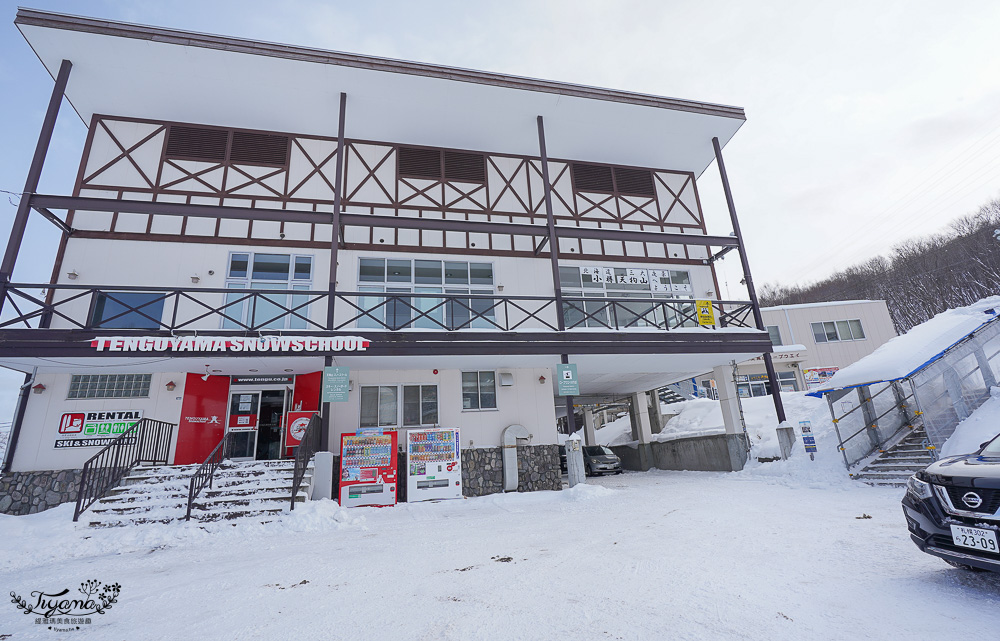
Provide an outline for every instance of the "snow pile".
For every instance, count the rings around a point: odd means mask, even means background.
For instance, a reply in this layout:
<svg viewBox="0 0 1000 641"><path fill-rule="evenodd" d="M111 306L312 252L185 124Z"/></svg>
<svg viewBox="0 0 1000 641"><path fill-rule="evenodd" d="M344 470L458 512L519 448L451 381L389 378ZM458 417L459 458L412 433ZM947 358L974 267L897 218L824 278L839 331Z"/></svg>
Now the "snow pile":
<svg viewBox="0 0 1000 641"><path fill-rule="evenodd" d="M996 316L994 309L1000 310L1000 295L983 299L972 305L948 310L913 328L904 335L895 337L877 349L870 355L840 370L817 392L854 386L874 382L898 379L909 375L930 360Z"/></svg>
<svg viewBox="0 0 1000 641"><path fill-rule="evenodd" d="M941 456L946 457L970 453L978 450L981 444L997 436L1000 432L1000 388L994 387L991 391L991 397L967 418L958 424L953 434L941 448Z"/></svg>
<svg viewBox="0 0 1000 641"><path fill-rule="evenodd" d="M203 540L234 546L240 546L256 540L282 534L317 532L334 532L349 529L365 529L366 516L363 512L341 508L334 500L322 500L299 503L294 511L283 513L272 521L264 522L250 518L211 522L181 521L145 524L141 526L98 528L88 527L86 511L76 524L72 520L75 505L67 503L43 512L22 516L0 515L0 531L6 539L3 549L6 554L6 567L12 568L74 558L99 556L113 550L121 554L188 546Z"/></svg>
<svg viewBox="0 0 1000 641"><path fill-rule="evenodd" d="M3 461L6 454L7 445L9 441L10 435L10 428L0 428L0 461Z"/></svg>

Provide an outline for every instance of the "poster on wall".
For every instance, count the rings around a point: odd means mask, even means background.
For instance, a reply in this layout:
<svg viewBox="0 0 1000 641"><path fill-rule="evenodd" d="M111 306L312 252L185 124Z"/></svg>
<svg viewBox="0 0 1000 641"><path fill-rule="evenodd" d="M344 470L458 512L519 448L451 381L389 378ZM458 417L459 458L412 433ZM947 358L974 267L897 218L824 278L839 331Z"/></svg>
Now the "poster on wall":
<svg viewBox="0 0 1000 641"><path fill-rule="evenodd" d="M823 367L817 368L802 369L802 372L808 391L823 386L839 369L838 367Z"/></svg>
<svg viewBox="0 0 1000 641"><path fill-rule="evenodd" d="M128 410L105 410L98 412L74 412L62 414L58 429L59 438L54 443L54 449L63 449L85 447L104 447L142 419L142 410L130 409Z"/></svg>
<svg viewBox="0 0 1000 641"><path fill-rule="evenodd" d="M287 413L286 418L286 431L285 436L286 456L294 456L295 448L300 445L303 437L304 437L310 421L315 413L311 411L303 412L292 411Z"/></svg>

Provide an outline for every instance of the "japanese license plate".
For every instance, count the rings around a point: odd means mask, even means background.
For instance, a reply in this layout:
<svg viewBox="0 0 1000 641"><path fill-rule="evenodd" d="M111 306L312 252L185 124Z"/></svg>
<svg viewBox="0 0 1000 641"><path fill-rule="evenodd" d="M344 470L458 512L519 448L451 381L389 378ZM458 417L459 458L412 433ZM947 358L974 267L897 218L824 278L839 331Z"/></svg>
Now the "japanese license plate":
<svg viewBox="0 0 1000 641"><path fill-rule="evenodd" d="M962 526L950 525L954 544L958 546L995 553L1000 552L1000 546L997 539L996 532L985 529Z"/></svg>

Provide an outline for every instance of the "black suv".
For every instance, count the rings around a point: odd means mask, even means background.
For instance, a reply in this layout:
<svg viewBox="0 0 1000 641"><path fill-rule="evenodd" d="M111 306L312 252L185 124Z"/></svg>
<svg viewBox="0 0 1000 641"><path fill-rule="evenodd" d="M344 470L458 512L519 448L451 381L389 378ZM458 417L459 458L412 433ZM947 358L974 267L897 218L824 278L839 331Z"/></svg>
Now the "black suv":
<svg viewBox="0 0 1000 641"><path fill-rule="evenodd" d="M947 458L933 464L910 478L907 484L907 491L902 503L911 538L923 552L937 556L957 567L1000 572L1000 435L984 444L975 453Z"/></svg>

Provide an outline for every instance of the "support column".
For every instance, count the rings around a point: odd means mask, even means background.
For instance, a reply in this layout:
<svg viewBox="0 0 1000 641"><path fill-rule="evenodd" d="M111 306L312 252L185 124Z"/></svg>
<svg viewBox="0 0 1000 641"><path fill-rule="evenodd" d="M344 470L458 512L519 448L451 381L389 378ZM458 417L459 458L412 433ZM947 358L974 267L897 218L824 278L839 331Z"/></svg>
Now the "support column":
<svg viewBox="0 0 1000 641"><path fill-rule="evenodd" d="M997 381L984 351L982 347L978 347L974 352L987 392L993 387L997 386Z"/></svg>
<svg viewBox="0 0 1000 641"><path fill-rule="evenodd" d="M0 268L0 312L3 308L7 297L7 286L11 280L30 214L31 199L36 192L72 66L71 61L63 59L61 63L43 121L18 205ZM8 472L12 464L20 433L26 408L32 375L26 374L25 381L22 386L2 468L2 472ZM47 314L41 318L41 327L48 327L49 319Z"/></svg>
<svg viewBox="0 0 1000 641"><path fill-rule="evenodd" d="M11 280L17 258L23 239L31 209L31 198L35 195L42 171L61 103L73 64L68 60L62 60L51 95L19 202L2 261L0 265L0 311L2 311L7 295L7 285ZM15 445L11 441L9 449Z"/></svg>
<svg viewBox="0 0 1000 641"><path fill-rule="evenodd" d="M338 254L340 243L340 220L343 186L343 174L345 150L345 139L346 93L342 92L340 96L340 103L338 129L338 143L335 170L334 210L331 221L332 227L328 289L327 314L327 329L332 331L335 325L334 321L338 259ZM322 404L322 427L320 447L320 451L331 451L332 413L331 403L327 402ZM331 355L327 355L324 360L324 367L329 367L333 365L333 359Z"/></svg>
<svg viewBox="0 0 1000 641"><path fill-rule="evenodd" d="M752 278L735 207L722 155L721 147L718 137L713 137L712 141L734 232L738 242L738 249L741 260L745 283L747 288L757 329L761 330L765 329L758 300ZM773 364L770 352L764 352L763 358L771 390L771 394L779 424L785 422L786 418L780 394L780 388Z"/></svg>
<svg viewBox="0 0 1000 641"><path fill-rule="evenodd" d="M584 409L584 441L585 445L590 446L596 445L596 436L595 419L593 409L588 407Z"/></svg>
<svg viewBox="0 0 1000 641"><path fill-rule="evenodd" d="M646 392L647 400L647 408L650 424L651 434L659 434L662 430L663 426L662 421L662 415L660 411L660 402L657 388Z"/></svg>
<svg viewBox="0 0 1000 641"><path fill-rule="evenodd" d="M543 117L539 115L537 120L540 160L542 171L544 201L547 221L547 241L549 246L550 260L556 305L557 327L560 332L565 331L565 321L558 261L558 244L551 197L551 186L549 176ZM565 399L567 414L567 431L570 436L577 430L573 406L573 397L568 395ZM568 354L561 354L561 364L569 364Z"/></svg>
<svg viewBox="0 0 1000 641"><path fill-rule="evenodd" d="M742 435L745 431L739 402L737 386L734 381L734 368L728 365L713 367L713 376L716 382L726 435Z"/></svg>
<svg viewBox="0 0 1000 641"><path fill-rule="evenodd" d="M638 441L636 449L637 459L629 465L630 469L636 469L644 471L655 467L651 444L652 434L647 405L646 392L638 392L630 395L630 418L633 429L633 439Z"/></svg>

